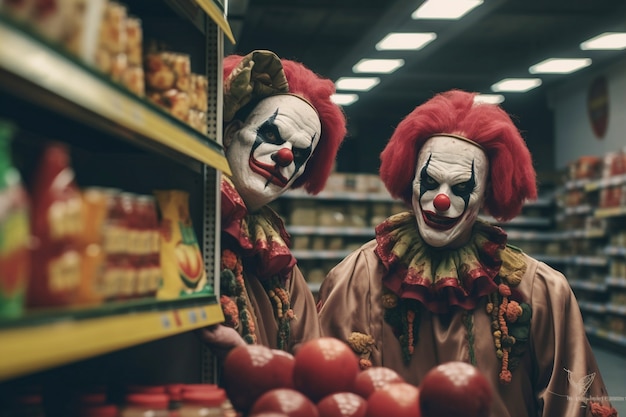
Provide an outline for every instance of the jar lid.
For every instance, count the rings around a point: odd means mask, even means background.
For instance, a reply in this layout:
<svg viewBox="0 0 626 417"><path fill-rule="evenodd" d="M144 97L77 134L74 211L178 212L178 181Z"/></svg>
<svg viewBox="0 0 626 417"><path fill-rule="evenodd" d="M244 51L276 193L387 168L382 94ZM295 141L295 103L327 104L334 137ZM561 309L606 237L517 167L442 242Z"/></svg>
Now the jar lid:
<svg viewBox="0 0 626 417"><path fill-rule="evenodd" d="M220 388L206 390L205 391L195 390L183 391L182 398L183 403L189 404L209 406L221 406L226 399L226 395L225 390Z"/></svg>
<svg viewBox="0 0 626 417"><path fill-rule="evenodd" d="M151 393L134 393L126 395L125 399L126 405L131 405L149 408L162 409L167 409L169 402L169 396L165 394Z"/></svg>
<svg viewBox="0 0 626 417"><path fill-rule="evenodd" d="M107 399L107 392L90 392L88 393L82 393L78 395L77 402L81 404L90 405L88 404L95 405L102 405L106 403Z"/></svg>
<svg viewBox="0 0 626 417"><path fill-rule="evenodd" d="M182 393L184 385L185 384L170 384L166 386L166 391L172 401L180 401L182 397Z"/></svg>
<svg viewBox="0 0 626 417"><path fill-rule="evenodd" d="M165 394L166 392L166 386L162 385L128 385L125 390L129 393L144 393Z"/></svg>
<svg viewBox="0 0 626 417"><path fill-rule="evenodd" d="M203 391L214 390L219 388L217 384L210 384L206 383L208 384L184 384L182 387L182 391Z"/></svg>
<svg viewBox="0 0 626 417"><path fill-rule="evenodd" d="M103 404L101 405L90 405L84 406L79 408L78 413L78 417L118 417L119 410L117 406L113 404Z"/></svg>

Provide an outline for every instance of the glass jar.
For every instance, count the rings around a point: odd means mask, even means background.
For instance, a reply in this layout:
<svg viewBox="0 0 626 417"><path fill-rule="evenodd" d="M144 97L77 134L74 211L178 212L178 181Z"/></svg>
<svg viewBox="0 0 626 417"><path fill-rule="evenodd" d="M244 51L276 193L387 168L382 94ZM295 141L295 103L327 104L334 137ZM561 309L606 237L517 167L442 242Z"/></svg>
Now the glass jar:
<svg viewBox="0 0 626 417"><path fill-rule="evenodd" d="M159 393L132 393L126 395L124 404L121 410L120 417L169 417L168 407L169 403L169 399L168 395Z"/></svg>
<svg viewBox="0 0 626 417"><path fill-rule="evenodd" d="M180 417L225 417L223 406L227 398L224 390L220 388L214 388L216 389L196 390L183 390L181 407L179 411Z"/></svg>

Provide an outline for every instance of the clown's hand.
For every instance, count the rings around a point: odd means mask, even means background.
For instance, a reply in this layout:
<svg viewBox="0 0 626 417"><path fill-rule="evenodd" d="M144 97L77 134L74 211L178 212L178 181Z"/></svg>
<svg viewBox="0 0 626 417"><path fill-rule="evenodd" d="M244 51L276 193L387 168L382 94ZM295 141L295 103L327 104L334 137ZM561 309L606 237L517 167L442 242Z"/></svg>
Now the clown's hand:
<svg viewBox="0 0 626 417"><path fill-rule="evenodd" d="M236 329L219 324L215 324L198 330L198 334L202 341L217 355L223 358L233 348L242 345L246 345L246 343Z"/></svg>

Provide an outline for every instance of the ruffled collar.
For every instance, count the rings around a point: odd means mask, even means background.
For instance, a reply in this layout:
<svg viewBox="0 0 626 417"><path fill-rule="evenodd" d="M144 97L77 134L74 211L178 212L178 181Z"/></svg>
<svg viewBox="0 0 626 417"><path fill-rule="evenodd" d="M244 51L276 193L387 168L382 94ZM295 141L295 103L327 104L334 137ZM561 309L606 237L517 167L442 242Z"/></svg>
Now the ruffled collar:
<svg viewBox="0 0 626 417"><path fill-rule="evenodd" d="M267 280L277 275L285 279L296 264L296 260L289 249L290 237L285 228L282 220L270 207L263 207L258 213L249 214L244 202L232 183L228 178L223 178L221 185L221 217L223 237L227 240L226 244L230 247L235 246L237 251L241 254L245 270L253 269L255 274L262 280Z"/></svg>
<svg viewBox="0 0 626 417"><path fill-rule="evenodd" d="M417 300L433 313L444 313L449 311L451 307L457 306L465 310L470 310L476 307L481 297L499 290L498 286L494 281L502 265L500 253L506 246L507 236L501 228L480 221L476 222L471 240L463 247L449 250L434 248L426 244L419 234L414 212L403 212L390 217L376 228L377 245L375 250L387 271L383 278L384 285L400 298Z"/></svg>

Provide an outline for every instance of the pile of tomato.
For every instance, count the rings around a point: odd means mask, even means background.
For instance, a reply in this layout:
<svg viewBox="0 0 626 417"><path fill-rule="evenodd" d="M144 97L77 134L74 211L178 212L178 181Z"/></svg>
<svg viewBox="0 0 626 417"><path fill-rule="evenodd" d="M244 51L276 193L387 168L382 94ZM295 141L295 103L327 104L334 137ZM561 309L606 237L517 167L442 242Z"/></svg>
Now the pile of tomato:
<svg viewBox="0 0 626 417"><path fill-rule="evenodd" d="M394 371L385 367L371 367L362 371L357 357L348 345L336 338L324 337L304 343L295 355L259 345L240 346L232 350L225 359L223 383L233 407L244 417L489 417L493 394L489 381L473 366L463 362L448 362L431 369L418 387L408 383Z"/></svg>

